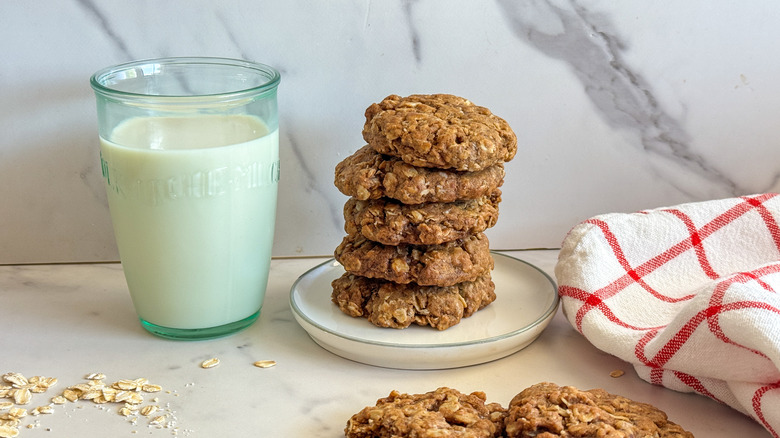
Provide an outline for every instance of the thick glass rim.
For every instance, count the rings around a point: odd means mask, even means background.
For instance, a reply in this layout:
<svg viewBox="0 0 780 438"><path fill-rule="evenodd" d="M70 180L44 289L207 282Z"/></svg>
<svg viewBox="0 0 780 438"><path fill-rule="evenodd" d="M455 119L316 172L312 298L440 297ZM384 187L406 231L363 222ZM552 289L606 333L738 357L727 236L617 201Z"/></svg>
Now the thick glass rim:
<svg viewBox="0 0 780 438"><path fill-rule="evenodd" d="M163 57L138 60L119 64L104 68L94 73L90 78L90 84L94 91L103 95L118 98L188 99L201 98L239 99L243 97L263 94L278 87L281 77L280 73L274 68L265 64L239 59L219 57ZM136 93L116 89L104 84L106 78L113 76L121 72L144 67L150 68L162 65L184 65L187 64L198 65L227 66L241 68L258 73L267 79L264 83L250 87L216 93L198 94L158 94Z"/></svg>

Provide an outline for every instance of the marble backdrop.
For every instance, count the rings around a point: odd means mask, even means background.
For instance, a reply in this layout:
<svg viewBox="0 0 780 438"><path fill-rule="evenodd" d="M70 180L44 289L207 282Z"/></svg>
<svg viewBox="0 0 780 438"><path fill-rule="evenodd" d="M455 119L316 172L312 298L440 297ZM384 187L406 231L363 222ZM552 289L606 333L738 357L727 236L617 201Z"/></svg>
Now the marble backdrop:
<svg viewBox="0 0 780 438"><path fill-rule="evenodd" d="M97 0L3 0L0 9L0 264L117 260L99 165L94 99L87 80L94 71L108 65L141 58L197 55L245 58L273 65L281 71L280 108L282 173L275 250L277 256L330 254L343 235L341 208L346 199L332 186L334 165L364 144L361 135L364 108L390 94L446 92L463 96L507 119L519 137L519 153L508 166L499 224L489 232L494 249L558 247L566 232L576 223L598 213L636 210L692 201L777 190L780 173L780 136L776 126L780 110L779 3L769 0L746 2L715 0L621 2L594 0L477 1L457 0L354 1L342 0L185 0L116 2Z"/></svg>

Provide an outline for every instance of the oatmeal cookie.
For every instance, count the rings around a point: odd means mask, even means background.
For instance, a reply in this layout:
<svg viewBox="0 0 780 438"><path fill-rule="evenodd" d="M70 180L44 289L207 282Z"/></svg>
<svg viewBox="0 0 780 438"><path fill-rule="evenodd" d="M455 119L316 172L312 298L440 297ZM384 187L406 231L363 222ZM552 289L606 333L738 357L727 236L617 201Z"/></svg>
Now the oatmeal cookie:
<svg viewBox="0 0 780 438"><path fill-rule="evenodd" d="M482 391L465 394L453 389L444 387L424 394L403 394L393 390L389 396L378 400L375 406L367 406L349 419L345 431L345 437L350 438L495 438L501 436L502 422L505 410L497 403L486 403L486 396Z"/></svg>
<svg viewBox="0 0 780 438"><path fill-rule="evenodd" d="M489 195L504 183L505 170L502 162L479 171L467 172L417 167L407 164L398 158L381 155L366 145L339 163L335 171L335 184L341 193L359 200L377 199L383 197L393 198L407 204L415 204L433 202L451 202L459 200L474 199Z"/></svg>
<svg viewBox="0 0 780 438"><path fill-rule="evenodd" d="M413 245L403 244L396 246L385 245L367 239L361 235L351 234L346 236L334 252L335 257L344 267L347 272L364 277L383 279L397 283L405 284L413 282L423 286L449 286L466 281L472 281L494 267L494 261L490 252L488 239L483 232L475 235L438 245Z"/></svg>
<svg viewBox="0 0 780 438"><path fill-rule="evenodd" d="M355 317L365 317L371 323L380 327L402 329L414 324L444 330L459 323L462 319L470 316L496 299L495 288L489 272L470 282L465 282L443 287L431 286L419 286L415 284L399 284L383 280L366 278L347 273L332 282L333 291L331 299L345 314Z"/></svg>
<svg viewBox="0 0 780 438"><path fill-rule="evenodd" d="M402 243L420 245L431 245L444 243L480 233L495 225L498 219L501 192L497 191L490 196L472 200L459 201L451 203L404 204L387 198L363 201L350 198L344 206L345 231L349 234L361 234L368 239L388 245L397 245Z"/></svg>
<svg viewBox="0 0 780 438"><path fill-rule="evenodd" d="M561 387L552 383L540 383L524 390L514 397L507 410L507 416L505 420L505 433L508 438L529 437L545 438L566 437L598 437L621 438L647 437L670 438L693 438L692 434L686 431L676 424L668 421L666 414L652 405L633 401L621 396L611 394L601 389L582 391L570 386Z"/></svg>
<svg viewBox="0 0 780 438"><path fill-rule="evenodd" d="M468 171L477 171L499 163L509 161L515 156L517 148L517 138L505 120L493 114L486 108L476 105L464 98L446 94L414 95L406 97L391 95L383 100L368 107L365 113L366 120L363 130L363 139L379 153L398 157L411 165Z"/></svg>

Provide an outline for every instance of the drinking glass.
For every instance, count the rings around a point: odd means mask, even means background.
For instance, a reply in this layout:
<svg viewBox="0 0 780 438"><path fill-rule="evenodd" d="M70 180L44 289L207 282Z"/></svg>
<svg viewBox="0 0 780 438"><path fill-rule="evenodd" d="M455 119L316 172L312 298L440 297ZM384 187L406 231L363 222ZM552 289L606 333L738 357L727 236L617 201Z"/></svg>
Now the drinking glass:
<svg viewBox="0 0 780 438"><path fill-rule="evenodd" d="M175 339L203 339L227 335L250 326L260 314L268 278L274 232L278 181L280 176L277 92L281 74L267 65L236 59L193 57L142 60L104 68L89 79L96 96L101 165L114 232L127 285L142 326L154 335Z"/></svg>

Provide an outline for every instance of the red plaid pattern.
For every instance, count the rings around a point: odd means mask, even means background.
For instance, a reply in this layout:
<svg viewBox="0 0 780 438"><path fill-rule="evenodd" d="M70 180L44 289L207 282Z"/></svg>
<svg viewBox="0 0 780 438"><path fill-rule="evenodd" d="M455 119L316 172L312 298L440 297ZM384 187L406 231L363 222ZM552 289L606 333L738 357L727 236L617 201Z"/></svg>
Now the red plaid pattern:
<svg viewBox="0 0 780 438"><path fill-rule="evenodd" d="M589 219L574 227L564 240L555 271L564 313L572 325L598 348L633 364L639 376L651 383L686 392L696 392L727 404L753 417L776 438L780 438L780 224L780 195L760 194L722 200L694 203L628 214L606 214Z"/></svg>

